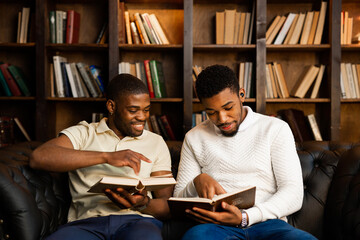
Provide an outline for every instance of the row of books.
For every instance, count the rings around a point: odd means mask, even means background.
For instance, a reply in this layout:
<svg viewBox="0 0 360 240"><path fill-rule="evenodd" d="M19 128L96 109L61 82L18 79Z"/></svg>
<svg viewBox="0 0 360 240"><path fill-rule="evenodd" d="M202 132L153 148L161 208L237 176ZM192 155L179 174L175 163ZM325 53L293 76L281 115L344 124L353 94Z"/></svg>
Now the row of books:
<svg viewBox="0 0 360 240"><path fill-rule="evenodd" d="M95 98L104 96L105 89L104 84L101 73L101 69L94 65L89 65L82 62L73 62L69 63L65 57L57 55L53 56L53 66L49 69L51 69L51 97L93 97Z"/></svg>
<svg viewBox="0 0 360 240"><path fill-rule="evenodd" d="M124 73L129 73L143 81L148 88L149 92L151 98L166 98L167 94L165 84L165 79L163 69L162 62L155 60L146 60L140 61L134 63L126 62L119 62L119 74Z"/></svg>
<svg viewBox="0 0 360 240"><path fill-rule="evenodd" d="M245 97L247 98L254 97L255 83L255 78L253 68L253 63L251 62L240 62L239 65L239 84L240 88L244 88L245 92Z"/></svg>
<svg viewBox="0 0 360 240"><path fill-rule="evenodd" d="M169 41L155 14L143 13L141 14L137 12L131 15L129 11L125 10L125 2L118 2L119 4L119 39L119 43L122 44L126 43L129 44L169 44Z"/></svg>
<svg viewBox="0 0 360 240"><path fill-rule="evenodd" d="M208 117L205 111L200 111L202 112L197 112L192 114L192 127L194 127L201 123L202 122L208 119Z"/></svg>
<svg viewBox="0 0 360 240"><path fill-rule="evenodd" d="M176 140L176 138L174 130L173 125L168 115L160 115L162 116L156 115L151 115L146 123L145 128L146 129L155 133L162 136L165 140Z"/></svg>
<svg viewBox="0 0 360 240"><path fill-rule="evenodd" d="M341 94L342 98L360 98L360 64L346 63L341 63L340 67L341 67L340 83L341 89Z"/></svg>
<svg viewBox="0 0 360 240"><path fill-rule="evenodd" d="M74 43L79 43L80 18L80 14L73 10L61 11L63 10L56 10L54 11L50 11L49 14L50 43L65 43L69 44Z"/></svg>
<svg viewBox="0 0 360 240"><path fill-rule="evenodd" d="M216 22L216 44L251 44L253 27L254 23L254 7L252 13L248 12L237 12L236 9L226 9L221 12L216 12L215 20Z"/></svg>
<svg viewBox="0 0 360 240"><path fill-rule="evenodd" d="M301 142L313 140L319 141L323 140L320 130L318 126L316 118L314 114L309 114L305 116L304 112L302 110L294 109L282 109L277 112L277 116L288 123L291 129L294 136L296 142Z"/></svg>
<svg viewBox="0 0 360 240"><path fill-rule="evenodd" d="M17 43L27 43L28 41L29 29L30 23L29 25L30 19L30 8L28 7L23 7L21 11L18 12L18 17L17 36Z"/></svg>
<svg viewBox="0 0 360 240"><path fill-rule="evenodd" d="M31 92L30 90L28 81L27 81L25 76L21 70L21 69L14 65L7 63L0 62L0 95L9 97L10 96L31 96Z"/></svg>
<svg viewBox="0 0 360 240"><path fill-rule="evenodd" d="M322 1L321 4L320 11L309 11L305 13L302 12L298 13L290 13L286 16L277 15L272 22L266 32L266 44L299 44L303 45L310 44L321 44L325 20L327 6L327 2Z"/></svg>
<svg viewBox="0 0 360 240"><path fill-rule="evenodd" d="M352 38L353 32L353 17L350 17L348 11L342 11L341 14L341 44L350 44L353 42L357 43L358 41L357 37Z"/></svg>

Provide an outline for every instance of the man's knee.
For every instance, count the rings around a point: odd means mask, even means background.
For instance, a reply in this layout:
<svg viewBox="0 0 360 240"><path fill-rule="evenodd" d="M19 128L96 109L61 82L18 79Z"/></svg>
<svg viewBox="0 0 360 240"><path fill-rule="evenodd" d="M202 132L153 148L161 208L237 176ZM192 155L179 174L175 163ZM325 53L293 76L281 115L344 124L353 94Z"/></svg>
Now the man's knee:
<svg viewBox="0 0 360 240"><path fill-rule="evenodd" d="M162 223L159 221L155 219L142 219L144 220L139 220L129 224L121 231L120 231L116 234L120 239L133 240L143 239L144 240L160 240L162 239L162 235L161 231ZM123 230L126 229L126 231Z"/></svg>

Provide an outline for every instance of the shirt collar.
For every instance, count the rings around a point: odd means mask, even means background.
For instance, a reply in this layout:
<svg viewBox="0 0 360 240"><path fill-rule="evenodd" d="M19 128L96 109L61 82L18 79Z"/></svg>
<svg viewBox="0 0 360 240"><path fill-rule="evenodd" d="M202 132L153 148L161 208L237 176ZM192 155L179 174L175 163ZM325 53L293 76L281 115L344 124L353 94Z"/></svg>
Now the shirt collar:
<svg viewBox="0 0 360 240"><path fill-rule="evenodd" d="M99 133L103 133L108 131L112 133L114 136L118 137L113 130L110 129L107 124L107 119L109 119L105 117L101 119L101 120L98 124L96 128L96 132ZM122 140L131 139L143 139L147 134L147 130L144 129L144 130L140 136L134 137L127 136L122 139Z"/></svg>

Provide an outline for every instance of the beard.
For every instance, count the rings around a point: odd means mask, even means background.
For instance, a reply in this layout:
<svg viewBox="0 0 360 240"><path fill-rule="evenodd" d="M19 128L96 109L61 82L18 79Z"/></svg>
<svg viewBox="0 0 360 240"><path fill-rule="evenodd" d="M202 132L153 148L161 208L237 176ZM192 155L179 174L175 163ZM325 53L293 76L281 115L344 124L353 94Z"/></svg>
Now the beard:
<svg viewBox="0 0 360 240"><path fill-rule="evenodd" d="M133 129L132 130L131 124L136 123L144 123L140 121L127 122L123 121L123 119L117 111L115 111L114 114L114 123L116 127L124 136L137 137L143 134L143 130L140 132Z"/></svg>
<svg viewBox="0 0 360 240"><path fill-rule="evenodd" d="M227 137L231 137L237 134L240 124L237 124L236 122L236 126L234 130L230 132L224 131L223 132L220 128L221 126L222 125L218 126L222 134L223 135Z"/></svg>

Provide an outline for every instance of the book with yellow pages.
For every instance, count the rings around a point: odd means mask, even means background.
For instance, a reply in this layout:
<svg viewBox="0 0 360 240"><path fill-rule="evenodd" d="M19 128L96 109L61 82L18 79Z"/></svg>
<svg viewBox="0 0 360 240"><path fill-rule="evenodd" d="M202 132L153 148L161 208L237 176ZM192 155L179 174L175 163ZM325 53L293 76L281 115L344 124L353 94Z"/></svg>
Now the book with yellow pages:
<svg viewBox="0 0 360 240"><path fill-rule="evenodd" d="M166 187L171 186L176 184L176 180L172 176L172 174L165 174L167 175L156 176L145 178L136 178L124 177L110 176L106 176L102 178L89 189L88 192L97 193L104 193L105 189L111 189L122 188L126 190L131 193L134 193L142 190L151 191L158 190Z"/></svg>
<svg viewBox="0 0 360 240"><path fill-rule="evenodd" d="M191 198L173 197L169 198L168 201L169 206L172 217L177 218L185 218L186 216L185 210L190 208L196 207L215 212L216 211L222 211L221 202L225 202L232 205L242 209L246 209L252 207L255 202L255 198L256 186L247 188L215 196L211 199L196 197Z"/></svg>

